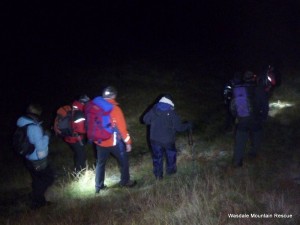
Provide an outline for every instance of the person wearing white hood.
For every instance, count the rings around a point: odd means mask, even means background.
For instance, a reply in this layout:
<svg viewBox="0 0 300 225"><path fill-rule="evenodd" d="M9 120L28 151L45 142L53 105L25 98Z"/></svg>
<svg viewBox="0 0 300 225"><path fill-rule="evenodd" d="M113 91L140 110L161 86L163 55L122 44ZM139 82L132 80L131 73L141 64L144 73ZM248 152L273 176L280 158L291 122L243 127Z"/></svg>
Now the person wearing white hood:
<svg viewBox="0 0 300 225"><path fill-rule="evenodd" d="M176 133L186 131L192 128L191 122L187 122L183 123L180 118L175 111L173 100L170 94L164 94L160 99L143 117L143 121L145 124L150 126L150 142L152 150L153 170L154 175L158 180L163 179L164 161L164 155L166 155L166 174L169 175L173 174L177 172L177 167L176 163L177 159L177 151L175 145L176 137Z"/></svg>
<svg viewBox="0 0 300 225"><path fill-rule="evenodd" d="M34 151L26 155L24 159L25 165L31 176L32 180L31 206L30 204L31 209L37 209L50 203L45 198L45 193L49 186L53 183L54 179L54 174L48 163L47 159L48 155L48 147L50 135L50 132L44 131L41 125L40 116L42 112L41 106L36 104L30 104L27 108L26 115L20 117L17 121L17 126L19 127L26 126L28 123L27 134L30 143L34 145Z"/></svg>

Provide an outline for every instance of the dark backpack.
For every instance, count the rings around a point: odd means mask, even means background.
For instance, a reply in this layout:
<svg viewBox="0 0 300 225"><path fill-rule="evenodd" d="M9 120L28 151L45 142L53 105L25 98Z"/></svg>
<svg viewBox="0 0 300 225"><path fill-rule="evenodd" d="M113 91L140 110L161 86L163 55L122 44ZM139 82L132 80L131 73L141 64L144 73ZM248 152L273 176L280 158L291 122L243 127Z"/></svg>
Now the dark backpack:
<svg viewBox="0 0 300 225"><path fill-rule="evenodd" d="M72 109L72 106L68 105L67 105L60 107L57 111L57 115L55 119L55 130L57 134L63 137L70 137L74 135L75 133L80 134L86 133L85 132L85 115L83 111L78 109Z"/></svg>
<svg viewBox="0 0 300 225"><path fill-rule="evenodd" d="M253 114L253 103L252 86L238 85L233 88L233 98L231 104L231 110L233 115L240 118L247 117Z"/></svg>
<svg viewBox="0 0 300 225"><path fill-rule="evenodd" d="M103 141L109 139L112 135L113 131L110 114L113 108L113 105L101 97L96 97L96 98L89 102L85 107L86 122L87 128L87 137L89 141L101 143Z"/></svg>
<svg viewBox="0 0 300 225"><path fill-rule="evenodd" d="M31 143L30 142L27 133L28 127L35 124L31 123L24 126L20 127L19 127L16 129L13 135L13 146L14 150L18 155L25 156L34 152L35 146Z"/></svg>
<svg viewBox="0 0 300 225"><path fill-rule="evenodd" d="M57 115L55 121L56 124L55 125L58 129L60 131L59 135L63 137L72 136L73 132L72 125L72 108L70 105L66 105L61 107L57 110Z"/></svg>

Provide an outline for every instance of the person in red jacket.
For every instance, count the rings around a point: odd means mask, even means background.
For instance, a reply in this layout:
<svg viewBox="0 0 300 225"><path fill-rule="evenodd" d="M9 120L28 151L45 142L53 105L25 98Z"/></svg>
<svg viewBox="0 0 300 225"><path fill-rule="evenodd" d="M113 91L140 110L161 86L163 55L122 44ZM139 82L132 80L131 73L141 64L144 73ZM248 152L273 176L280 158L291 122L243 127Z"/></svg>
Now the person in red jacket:
<svg viewBox="0 0 300 225"><path fill-rule="evenodd" d="M70 110L72 110L72 122L71 120L72 127L72 131L71 135L63 136L63 140L68 144L73 152L74 156L74 169L75 173L79 173L81 171L86 168L86 157L87 159L85 147L86 131L85 124L84 107L86 103L90 100L88 96L87 95L83 95L79 97L79 99L74 101L71 106L63 106L66 107L70 107ZM56 134L60 135L61 131L58 127L58 118L55 119L54 129Z"/></svg>
<svg viewBox="0 0 300 225"><path fill-rule="evenodd" d="M121 176L119 184L122 187L132 187L136 185L136 181L130 179L129 169L128 154L132 149L132 141L128 132L126 123L124 115L122 110L119 106L116 100L117 91L114 87L110 86L103 90L102 97L107 101L112 104L113 104L113 108L110 114L112 123L112 126L114 131L112 135L109 139L105 140L100 143L95 141L97 156L96 174L95 183L96 193L99 193L101 189L105 189L106 185L104 184L105 174L105 166L108 158L111 153L117 160L119 164L120 168Z"/></svg>

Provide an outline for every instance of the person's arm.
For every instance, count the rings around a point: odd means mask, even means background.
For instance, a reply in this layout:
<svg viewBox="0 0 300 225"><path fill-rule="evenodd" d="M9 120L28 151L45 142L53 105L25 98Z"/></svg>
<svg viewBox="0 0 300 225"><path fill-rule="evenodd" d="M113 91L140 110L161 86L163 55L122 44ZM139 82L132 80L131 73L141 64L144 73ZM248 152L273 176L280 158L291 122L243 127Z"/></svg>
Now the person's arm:
<svg viewBox="0 0 300 225"><path fill-rule="evenodd" d="M46 134L44 134L42 127L38 125L32 125L28 127L28 137L31 143L34 144L38 159L40 159L46 157L48 154L49 136Z"/></svg>
<svg viewBox="0 0 300 225"><path fill-rule="evenodd" d="M148 125L152 124L151 123L153 111L151 108L143 117L143 122Z"/></svg>
<svg viewBox="0 0 300 225"><path fill-rule="evenodd" d="M178 132L182 132L187 130L191 128L192 124L188 122L183 123L181 120L181 119L176 113L175 111L173 117L173 122L175 130Z"/></svg>
<svg viewBox="0 0 300 225"><path fill-rule="evenodd" d="M130 145L132 144L132 140L131 139L128 130L127 132L127 127L125 119L123 112L120 107L116 106L115 106L112 112L112 117L113 121L112 121L113 123L117 128L120 134L122 139L126 145Z"/></svg>

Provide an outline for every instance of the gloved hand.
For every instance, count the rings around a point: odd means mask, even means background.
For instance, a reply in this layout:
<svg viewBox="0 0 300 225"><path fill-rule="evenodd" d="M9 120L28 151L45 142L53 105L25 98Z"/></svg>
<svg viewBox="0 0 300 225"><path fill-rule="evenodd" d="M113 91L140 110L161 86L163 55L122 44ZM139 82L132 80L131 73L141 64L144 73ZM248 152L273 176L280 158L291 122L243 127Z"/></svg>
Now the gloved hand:
<svg viewBox="0 0 300 225"><path fill-rule="evenodd" d="M132 148L132 145L130 144L126 144L126 152L131 152Z"/></svg>

